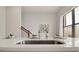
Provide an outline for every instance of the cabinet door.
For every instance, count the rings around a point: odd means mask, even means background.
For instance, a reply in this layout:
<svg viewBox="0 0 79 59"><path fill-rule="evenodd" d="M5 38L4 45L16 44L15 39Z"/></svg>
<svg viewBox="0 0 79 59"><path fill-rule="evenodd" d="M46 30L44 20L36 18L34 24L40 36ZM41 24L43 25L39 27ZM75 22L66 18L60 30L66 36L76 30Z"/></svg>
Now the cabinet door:
<svg viewBox="0 0 79 59"><path fill-rule="evenodd" d="M6 23L7 21L6 26L7 24L6 29L7 33L6 31L7 35L7 37L10 33L17 37L19 36L20 38L21 32L20 28L21 24L21 7L17 6L12 7L14 6L10 7L7 7L6 10L6 20L7 18Z"/></svg>
<svg viewBox="0 0 79 59"><path fill-rule="evenodd" d="M6 13L5 15L6 11L5 7L0 6L0 37L1 39L5 37L5 22L6 20L5 21L6 17Z"/></svg>

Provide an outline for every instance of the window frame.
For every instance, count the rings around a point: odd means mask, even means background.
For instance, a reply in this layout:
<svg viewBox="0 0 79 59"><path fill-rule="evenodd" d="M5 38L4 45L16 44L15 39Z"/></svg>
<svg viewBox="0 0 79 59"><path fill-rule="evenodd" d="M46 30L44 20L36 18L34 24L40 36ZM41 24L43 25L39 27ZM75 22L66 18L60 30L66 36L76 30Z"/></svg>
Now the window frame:
<svg viewBox="0 0 79 59"><path fill-rule="evenodd" d="M78 6L74 8L74 16L75 14L75 10ZM75 23L75 25L78 25L79 23Z"/></svg>
<svg viewBox="0 0 79 59"><path fill-rule="evenodd" d="M68 13L63 16L63 20L65 24L64 23L64 27L72 26L72 24L70 25L66 25L66 15L71 12L73 11L69 11ZM71 16L72 16L72 15L71 14Z"/></svg>
<svg viewBox="0 0 79 59"><path fill-rule="evenodd" d="M63 37L64 35L64 28L70 26L72 26L72 37L75 37L75 25L79 25L79 23L75 23L75 8L79 7L78 6L74 8L73 9L63 16ZM70 12L72 12L72 24L70 25L66 25L66 15ZM65 18L64 19L64 17L65 17ZM64 23L65 23L65 24L64 25Z"/></svg>

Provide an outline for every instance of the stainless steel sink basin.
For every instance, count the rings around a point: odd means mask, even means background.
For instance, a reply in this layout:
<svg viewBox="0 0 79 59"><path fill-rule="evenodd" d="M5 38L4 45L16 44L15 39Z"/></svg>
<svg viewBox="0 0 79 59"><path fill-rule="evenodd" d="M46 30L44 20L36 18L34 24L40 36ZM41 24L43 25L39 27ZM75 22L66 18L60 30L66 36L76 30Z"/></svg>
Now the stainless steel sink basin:
<svg viewBox="0 0 79 59"><path fill-rule="evenodd" d="M55 40L26 40L21 42L15 43L18 44L66 44L64 42Z"/></svg>

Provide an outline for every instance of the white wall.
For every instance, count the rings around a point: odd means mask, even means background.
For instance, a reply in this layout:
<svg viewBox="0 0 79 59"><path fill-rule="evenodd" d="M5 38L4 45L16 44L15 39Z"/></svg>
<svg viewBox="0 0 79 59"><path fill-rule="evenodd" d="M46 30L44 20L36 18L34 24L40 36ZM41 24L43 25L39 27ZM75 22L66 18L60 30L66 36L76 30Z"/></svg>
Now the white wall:
<svg viewBox="0 0 79 59"><path fill-rule="evenodd" d="M58 34L61 36L63 36L63 15L64 15L70 11L72 11L70 10L74 7L72 6L65 6L64 8L60 10L57 14L57 22L58 30Z"/></svg>
<svg viewBox="0 0 79 59"><path fill-rule="evenodd" d="M22 25L31 31L32 33L37 34L38 34L39 23L40 24L49 24L50 28L49 26L50 30L49 32L51 36L54 36L56 34L64 35L62 34L63 32L63 27L62 29L63 25L62 20L63 20L62 16L69 11L72 7L73 6L69 7L66 7L61 10L56 14L48 13L23 13L22 16ZM21 32L19 28L21 25L21 7L16 7L18 6L14 7L6 7L8 8L4 7L0 7L0 38L6 37L5 36L5 32L7 37L10 33L11 33L15 35L16 36L21 36L19 35Z"/></svg>
<svg viewBox="0 0 79 59"><path fill-rule="evenodd" d="M0 7L0 38L4 38L5 36L5 25L6 19L5 21L6 17L6 8L1 6Z"/></svg>
<svg viewBox="0 0 79 59"><path fill-rule="evenodd" d="M38 31L40 23L41 24L49 24L49 32L50 36L54 36L56 33L56 15L55 14L47 13L22 13L22 25L29 30L34 34L37 34L38 36ZM24 34L23 32L22 36Z"/></svg>
<svg viewBox="0 0 79 59"><path fill-rule="evenodd" d="M18 36L16 37L20 36L21 32L20 30L21 22L21 7L16 7L18 6L14 7L13 6L11 7L7 7L6 10L6 36L8 36L11 32L14 36Z"/></svg>

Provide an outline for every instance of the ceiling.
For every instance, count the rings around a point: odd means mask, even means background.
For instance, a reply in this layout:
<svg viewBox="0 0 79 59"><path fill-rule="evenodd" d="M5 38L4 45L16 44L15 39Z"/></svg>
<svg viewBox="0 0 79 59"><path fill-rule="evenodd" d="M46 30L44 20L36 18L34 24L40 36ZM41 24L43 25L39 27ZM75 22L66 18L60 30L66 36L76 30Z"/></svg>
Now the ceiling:
<svg viewBox="0 0 79 59"><path fill-rule="evenodd" d="M55 13L59 11L59 10L63 8L63 6L24 6L23 5L22 10L23 13L27 12L30 13L28 12L33 13L42 13L40 12L45 13Z"/></svg>

